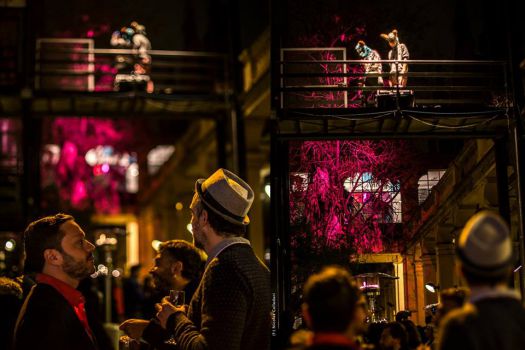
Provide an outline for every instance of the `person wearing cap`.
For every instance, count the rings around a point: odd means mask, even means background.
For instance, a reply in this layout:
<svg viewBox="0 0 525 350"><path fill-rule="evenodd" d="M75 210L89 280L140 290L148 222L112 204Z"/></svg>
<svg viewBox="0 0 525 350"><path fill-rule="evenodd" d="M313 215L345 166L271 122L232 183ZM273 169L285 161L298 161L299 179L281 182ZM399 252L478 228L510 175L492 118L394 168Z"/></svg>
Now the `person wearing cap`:
<svg viewBox="0 0 525 350"><path fill-rule="evenodd" d="M365 77L364 75L364 80L361 84L361 86L379 87L383 85L383 78L380 76L369 76L373 74L376 75L382 73L382 65L379 61L381 60L379 53L375 50L371 49L363 40L359 40L355 48L356 51L363 61L378 61L377 63L364 63L363 66ZM373 92L363 93L364 101L365 105L373 100L374 94Z"/></svg>
<svg viewBox="0 0 525 350"><path fill-rule="evenodd" d="M471 290L470 299L462 308L451 311L444 319L438 343L438 349L471 349L480 350L489 349L500 350L525 349L525 310L521 304L519 293L508 286L508 280L512 273L513 263L512 242L508 226L504 220L497 214L487 211L482 211L470 218L460 235L457 246L456 255L461 272Z"/></svg>
<svg viewBox="0 0 525 350"><path fill-rule="evenodd" d="M175 307L166 298L157 306L158 312L157 316L162 326L171 331L179 349L221 349L236 350L240 349L263 350L270 349L271 307L270 274L268 269L255 255L249 241L242 237L250 221L247 215L254 198L254 192L247 183L233 173L225 169L219 169L208 178L196 180L195 193L190 207L192 215L191 221L194 244L205 251L208 255L202 280L193 297L187 310L183 307Z"/></svg>
<svg viewBox="0 0 525 350"><path fill-rule="evenodd" d="M404 43L400 43L397 30L395 29L388 34L381 34L381 37L387 41L391 49L388 54L388 60L395 60L400 61L409 59L409 52L406 45ZM407 78L406 74L408 71L408 65L399 63L391 63L389 86L393 87L394 86L405 87L407 84Z"/></svg>

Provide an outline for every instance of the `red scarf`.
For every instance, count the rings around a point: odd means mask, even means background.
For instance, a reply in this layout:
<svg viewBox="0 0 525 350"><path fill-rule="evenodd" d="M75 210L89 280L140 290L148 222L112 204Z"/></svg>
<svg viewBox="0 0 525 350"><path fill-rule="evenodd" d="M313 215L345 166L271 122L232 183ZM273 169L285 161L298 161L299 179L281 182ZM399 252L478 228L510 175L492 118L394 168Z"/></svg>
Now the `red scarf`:
<svg viewBox="0 0 525 350"><path fill-rule="evenodd" d="M57 290L67 301L73 308L76 315L83 326L86 332L91 339L94 340L92 331L89 326L86 314L85 307L85 299L81 292L80 292L66 283L47 274L40 273L36 277L37 283L46 284L51 286Z"/></svg>
<svg viewBox="0 0 525 350"><path fill-rule="evenodd" d="M353 341L344 335L339 333L334 333L322 332L320 333L315 333L312 340L312 345L333 345L351 347L349 348L358 350L359 346Z"/></svg>

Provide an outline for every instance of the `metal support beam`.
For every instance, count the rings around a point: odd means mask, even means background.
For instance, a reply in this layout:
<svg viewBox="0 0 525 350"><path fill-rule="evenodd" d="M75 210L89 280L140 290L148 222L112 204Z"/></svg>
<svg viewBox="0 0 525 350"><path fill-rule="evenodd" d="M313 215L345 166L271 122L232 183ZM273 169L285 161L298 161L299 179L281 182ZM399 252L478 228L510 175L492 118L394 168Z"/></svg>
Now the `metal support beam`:
<svg viewBox="0 0 525 350"><path fill-rule="evenodd" d="M226 123L227 117L225 116L221 118L217 118L215 122L216 132L217 157L217 166L221 168L227 167L226 144Z"/></svg>
<svg viewBox="0 0 525 350"><path fill-rule="evenodd" d="M515 161L516 184L517 192L518 215L519 223L518 232L519 254L519 260L522 267L519 271L520 277L520 289L522 297L522 303L525 295L525 267L524 269L525 259L524 230L525 230L524 209L525 195L524 191L525 187L525 174L523 154L522 150L525 145L520 134L521 127L520 129L518 125L513 128L513 137ZM518 115L517 119L519 119Z"/></svg>
<svg viewBox="0 0 525 350"><path fill-rule="evenodd" d="M498 139L495 139L495 154L496 170L497 184L498 206L500 215L504 218L506 222L510 224L510 212L509 189L509 185L507 167L509 162L508 155L508 145L507 138L502 138Z"/></svg>

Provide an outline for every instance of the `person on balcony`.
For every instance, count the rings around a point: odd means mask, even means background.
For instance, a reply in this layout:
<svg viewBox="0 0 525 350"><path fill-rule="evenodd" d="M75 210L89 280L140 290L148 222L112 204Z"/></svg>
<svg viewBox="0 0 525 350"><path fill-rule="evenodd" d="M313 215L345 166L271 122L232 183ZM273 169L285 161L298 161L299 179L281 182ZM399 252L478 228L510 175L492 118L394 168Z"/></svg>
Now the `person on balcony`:
<svg viewBox="0 0 525 350"><path fill-rule="evenodd" d="M154 86L150 76L151 68L151 57L149 53L151 49L151 43L146 34L146 27L135 21L128 27L123 27L119 32L115 30L109 43L113 46L120 49L132 49L134 55L116 55L116 67L119 73L115 78L115 85L114 89L117 91L128 91L130 90L145 91L149 93L153 92Z"/></svg>
<svg viewBox="0 0 525 350"><path fill-rule="evenodd" d="M409 60L409 52L406 45L404 43L400 43L397 30L395 29L388 34L381 34L381 37L387 41L391 49L388 54L388 59L398 61ZM391 63L390 68L390 73L389 86L394 87L392 86L405 87L407 84L407 79L408 65L401 63Z"/></svg>
<svg viewBox="0 0 525 350"><path fill-rule="evenodd" d="M355 48L356 51L363 61L379 61L376 63L363 63L364 75L363 79L360 81L359 85L366 87L378 87L383 86L383 78L377 75L382 73L382 64L379 62L381 58L378 52L368 47L364 41L360 40L357 44ZM373 101L375 95L375 91L362 92L363 99L363 103L365 106Z"/></svg>
<svg viewBox="0 0 525 350"><path fill-rule="evenodd" d="M135 33L133 29L128 27L122 27L120 31L113 31L110 41L110 45L118 49L131 49L133 45L132 44L131 40ZM129 55L119 54L115 56L115 67L118 73L126 74L130 72L133 68L133 58Z"/></svg>

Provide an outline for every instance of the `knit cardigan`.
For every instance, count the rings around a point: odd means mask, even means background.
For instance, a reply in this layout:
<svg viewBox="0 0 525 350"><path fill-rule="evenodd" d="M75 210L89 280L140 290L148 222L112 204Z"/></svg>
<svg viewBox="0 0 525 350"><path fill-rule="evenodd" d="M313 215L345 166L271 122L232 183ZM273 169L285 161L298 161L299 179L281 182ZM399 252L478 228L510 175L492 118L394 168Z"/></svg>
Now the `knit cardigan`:
<svg viewBox="0 0 525 350"><path fill-rule="evenodd" d="M191 301L187 316L181 312L173 314L169 319L168 328L172 329L178 345L181 350L209 349L216 350L266 350L270 348L271 302L270 274L268 269L255 255L250 245L242 244L235 244L228 247L210 262L204 274L200 284Z"/></svg>

